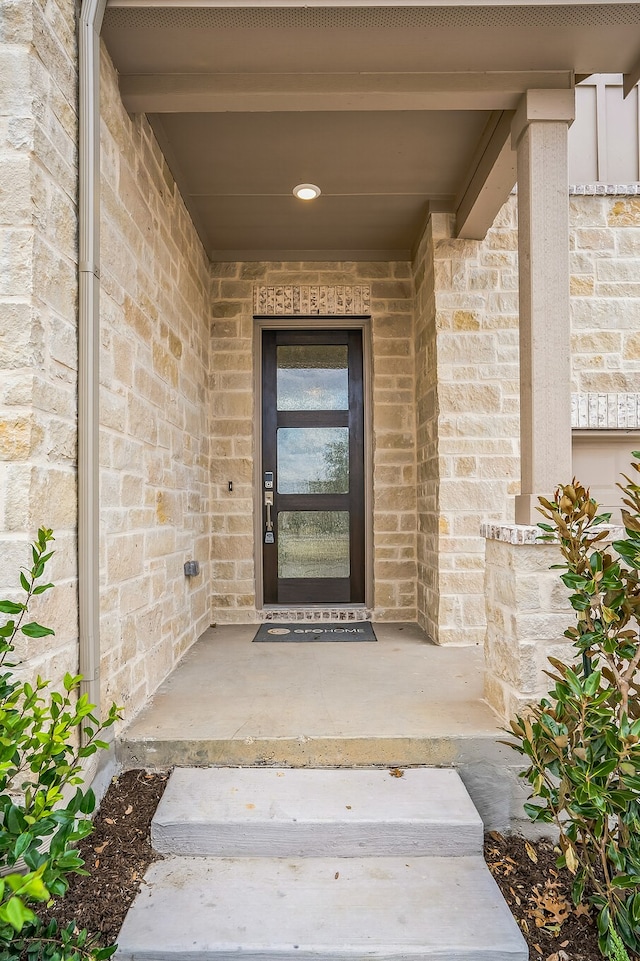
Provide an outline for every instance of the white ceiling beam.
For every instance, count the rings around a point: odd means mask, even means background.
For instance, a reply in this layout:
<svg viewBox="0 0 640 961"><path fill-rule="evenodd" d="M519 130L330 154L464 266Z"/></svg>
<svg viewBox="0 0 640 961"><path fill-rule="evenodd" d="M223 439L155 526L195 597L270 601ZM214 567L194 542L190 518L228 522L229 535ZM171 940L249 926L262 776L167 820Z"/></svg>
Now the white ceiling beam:
<svg viewBox="0 0 640 961"><path fill-rule="evenodd" d="M274 73L120 75L120 89L123 102L129 113L323 111L406 110L514 110L525 89L571 88L574 79L571 71L524 71L519 72L443 73L331 73L278 74Z"/></svg>
<svg viewBox="0 0 640 961"><path fill-rule="evenodd" d="M516 155L511 146L511 124L514 111L506 111L492 116L483 136L456 204L456 235L461 238L479 240L483 239L516 182Z"/></svg>
<svg viewBox="0 0 640 961"><path fill-rule="evenodd" d="M630 71L623 76L623 96L626 98L631 92L635 86L640 80L640 57L639 55L636 61Z"/></svg>

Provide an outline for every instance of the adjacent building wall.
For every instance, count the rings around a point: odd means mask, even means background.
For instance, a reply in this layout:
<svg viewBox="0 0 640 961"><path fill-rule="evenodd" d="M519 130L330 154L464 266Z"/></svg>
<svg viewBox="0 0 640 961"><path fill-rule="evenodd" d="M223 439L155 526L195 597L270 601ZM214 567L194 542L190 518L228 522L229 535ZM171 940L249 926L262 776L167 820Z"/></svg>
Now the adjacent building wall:
<svg viewBox="0 0 640 961"><path fill-rule="evenodd" d="M101 233L102 255L101 352L101 483L102 677L105 698L123 704L128 721L210 622L208 603L210 588L209 408L208 401L210 293L207 259L163 155L144 116L128 117L121 103L115 71L103 47L101 68L102 164ZM201 575L186 579L182 565L191 558L201 562Z"/></svg>
<svg viewBox="0 0 640 961"><path fill-rule="evenodd" d="M77 99L75 17L74 5L58 0L4 3L0 23L0 589L5 596L17 586L19 565L31 564L28 546L39 526L54 528L56 552L47 574L57 587L34 603L33 614L56 631L55 638L19 641L18 656L28 661L28 671L58 680L66 670L76 673L78 625L76 537L77 511L76 474L77 352L76 306L77 160Z"/></svg>
<svg viewBox="0 0 640 961"><path fill-rule="evenodd" d="M571 286L573 391L603 393L636 392L640 390L640 196L587 196L573 195L570 200L571 236Z"/></svg>
<svg viewBox="0 0 640 961"><path fill-rule="evenodd" d="M254 544L254 364L256 355L254 329L254 286L268 284L280 289L301 285L328 286L369 284L371 289L372 337L372 438L374 473L373 507L374 571L374 615L381 620L415 620L416 518L413 319L413 290L408 263L307 263L240 264L224 263L212 265L211 385L213 617L222 622L256 620ZM328 313L340 314L335 305ZM301 327L314 323L301 320ZM234 491L227 489L231 479Z"/></svg>

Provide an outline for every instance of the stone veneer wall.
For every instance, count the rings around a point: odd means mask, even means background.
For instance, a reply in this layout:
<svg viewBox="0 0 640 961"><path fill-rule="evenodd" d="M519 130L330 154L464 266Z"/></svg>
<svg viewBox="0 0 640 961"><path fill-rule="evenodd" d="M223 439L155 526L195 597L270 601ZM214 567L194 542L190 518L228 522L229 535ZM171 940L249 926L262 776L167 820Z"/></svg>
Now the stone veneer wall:
<svg viewBox="0 0 640 961"><path fill-rule="evenodd" d="M210 622L209 601L210 584L209 415L208 402L210 302L208 260L145 116L128 117L119 97L116 74L103 47L101 67L102 162L101 473L102 674L105 699L124 705L126 719L130 718ZM201 561L201 575L187 579L182 566L190 558Z"/></svg>
<svg viewBox="0 0 640 961"><path fill-rule="evenodd" d="M371 284L373 385L374 538L375 618L382 620L415 620L416 520L413 323L413 293L409 264L357 263L222 263L212 265L211 385L212 497L213 617L222 622L256 620L254 552L254 286L272 285L278 288L312 285L326 286ZM228 481L233 480L233 492L228 492ZM340 313L334 302L331 312Z"/></svg>
<svg viewBox="0 0 640 961"><path fill-rule="evenodd" d="M418 451L418 608L420 622L439 643L481 643L484 635L484 539L480 534L481 522L510 522L513 517L513 497L519 489L519 419L517 229L516 201L514 196L503 207L483 242L453 240L453 219L444 213L432 216L414 263L416 289L417 425ZM640 392L640 283L638 271L640 252L640 197L574 195L570 198L571 291L573 382L577 405L599 393L601 404L618 405L622 392Z"/></svg>
<svg viewBox="0 0 640 961"><path fill-rule="evenodd" d="M549 681L544 672L548 667L548 657L552 656L565 661L572 659L573 649L570 641L563 636L564 629L576 619L568 601L568 591L560 581L557 570L549 569L559 558L557 547L537 541L538 528L510 525L486 525L483 529L486 538L486 582L487 628L485 646L485 670L484 687L486 699L504 721L521 711L526 704L540 699L548 689Z"/></svg>
<svg viewBox="0 0 640 961"><path fill-rule="evenodd" d="M47 573L57 586L34 605L34 614L56 630L55 637L42 640L20 639L18 657L28 662L28 670L58 680L66 670L77 671L76 439L77 381L76 279L77 101L75 19L73 5L59 0L4 3L0 19L0 587L3 596L16 588L19 565L31 562L27 546L40 525L55 529L56 552Z"/></svg>
<svg viewBox="0 0 640 961"><path fill-rule="evenodd" d="M419 525L420 621L438 643L480 644L484 637L484 541L479 528L484 520L509 520L513 511L513 496L519 487L518 410L517 278L515 208L511 203L504 206L484 242L452 240L454 218L445 214L432 215L414 265L417 293L418 416Z"/></svg>
<svg viewBox="0 0 640 961"><path fill-rule="evenodd" d="M414 262L415 306L415 337L416 387L415 403L416 417L417 507L417 612L419 622L431 639L437 640L440 620L439 516L438 405L436 308L435 295L433 222L431 221L423 237Z"/></svg>
<svg viewBox="0 0 640 961"><path fill-rule="evenodd" d="M640 392L640 196L571 196L570 201L571 242L571 289L573 390L582 393Z"/></svg>

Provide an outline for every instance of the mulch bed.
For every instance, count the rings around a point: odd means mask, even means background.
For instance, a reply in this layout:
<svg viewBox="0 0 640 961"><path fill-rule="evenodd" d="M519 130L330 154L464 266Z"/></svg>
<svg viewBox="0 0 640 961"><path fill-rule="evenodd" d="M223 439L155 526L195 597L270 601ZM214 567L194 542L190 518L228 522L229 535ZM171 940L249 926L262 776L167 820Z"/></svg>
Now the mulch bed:
<svg viewBox="0 0 640 961"><path fill-rule="evenodd" d="M51 913L63 924L75 920L77 925L99 935L103 945L115 943L125 915L140 887L146 868L159 856L152 851L149 838L150 821L168 780L168 774L150 774L140 769L123 773L109 788L94 819L94 833L82 842L80 849L89 875L73 877L67 897L56 903ZM548 840L531 841L490 832L485 839L485 858L529 945L531 961L601 961L595 925L587 909L573 906L568 873L555 867L557 852Z"/></svg>
<svg viewBox="0 0 640 961"><path fill-rule="evenodd" d="M522 931L530 949L530 958L545 961L604 961L598 947L596 924L585 905L575 906L571 898L571 877L566 869L558 869L555 863L560 851L548 840L529 841L517 836L504 837L497 833L491 832L485 836L484 855L490 870Z"/></svg>
<svg viewBox="0 0 640 961"><path fill-rule="evenodd" d="M125 916L139 889L147 867L160 857L152 849L149 836L151 820L168 780L168 774L151 774L141 770L126 771L110 785L95 816L93 833L78 845L88 876L73 875L67 895L47 910L47 916L56 918L62 926L74 921L77 927L98 935L103 946L115 943Z"/></svg>

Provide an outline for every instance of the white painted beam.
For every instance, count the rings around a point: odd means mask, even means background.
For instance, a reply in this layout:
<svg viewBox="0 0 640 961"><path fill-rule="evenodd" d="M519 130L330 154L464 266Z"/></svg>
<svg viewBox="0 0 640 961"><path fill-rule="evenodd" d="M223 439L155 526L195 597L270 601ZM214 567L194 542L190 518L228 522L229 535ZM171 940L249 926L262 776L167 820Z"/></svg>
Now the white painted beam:
<svg viewBox="0 0 640 961"><path fill-rule="evenodd" d="M124 105L129 113L308 111L416 110L504 110L515 109L524 91L532 87L540 89L569 89L574 81L571 71L524 71L520 72L440 73L325 73L281 74L274 73L121 75L120 90Z"/></svg>
<svg viewBox="0 0 640 961"><path fill-rule="evenodd" d="M493 115L487 134L482 140L470 169L470 174L456 204L456 235L462 239L483 240L501 207L507 199L516 181L517 155L511 144L511 125L514 114L511 110Z"/></svg>
<svg viewBox="0 0 640 961"><path fill-rule="evenodd" d="M623 96L626 98L631 92L637 83L640 82L640 54L630 71L623 76Z"/></svg>

